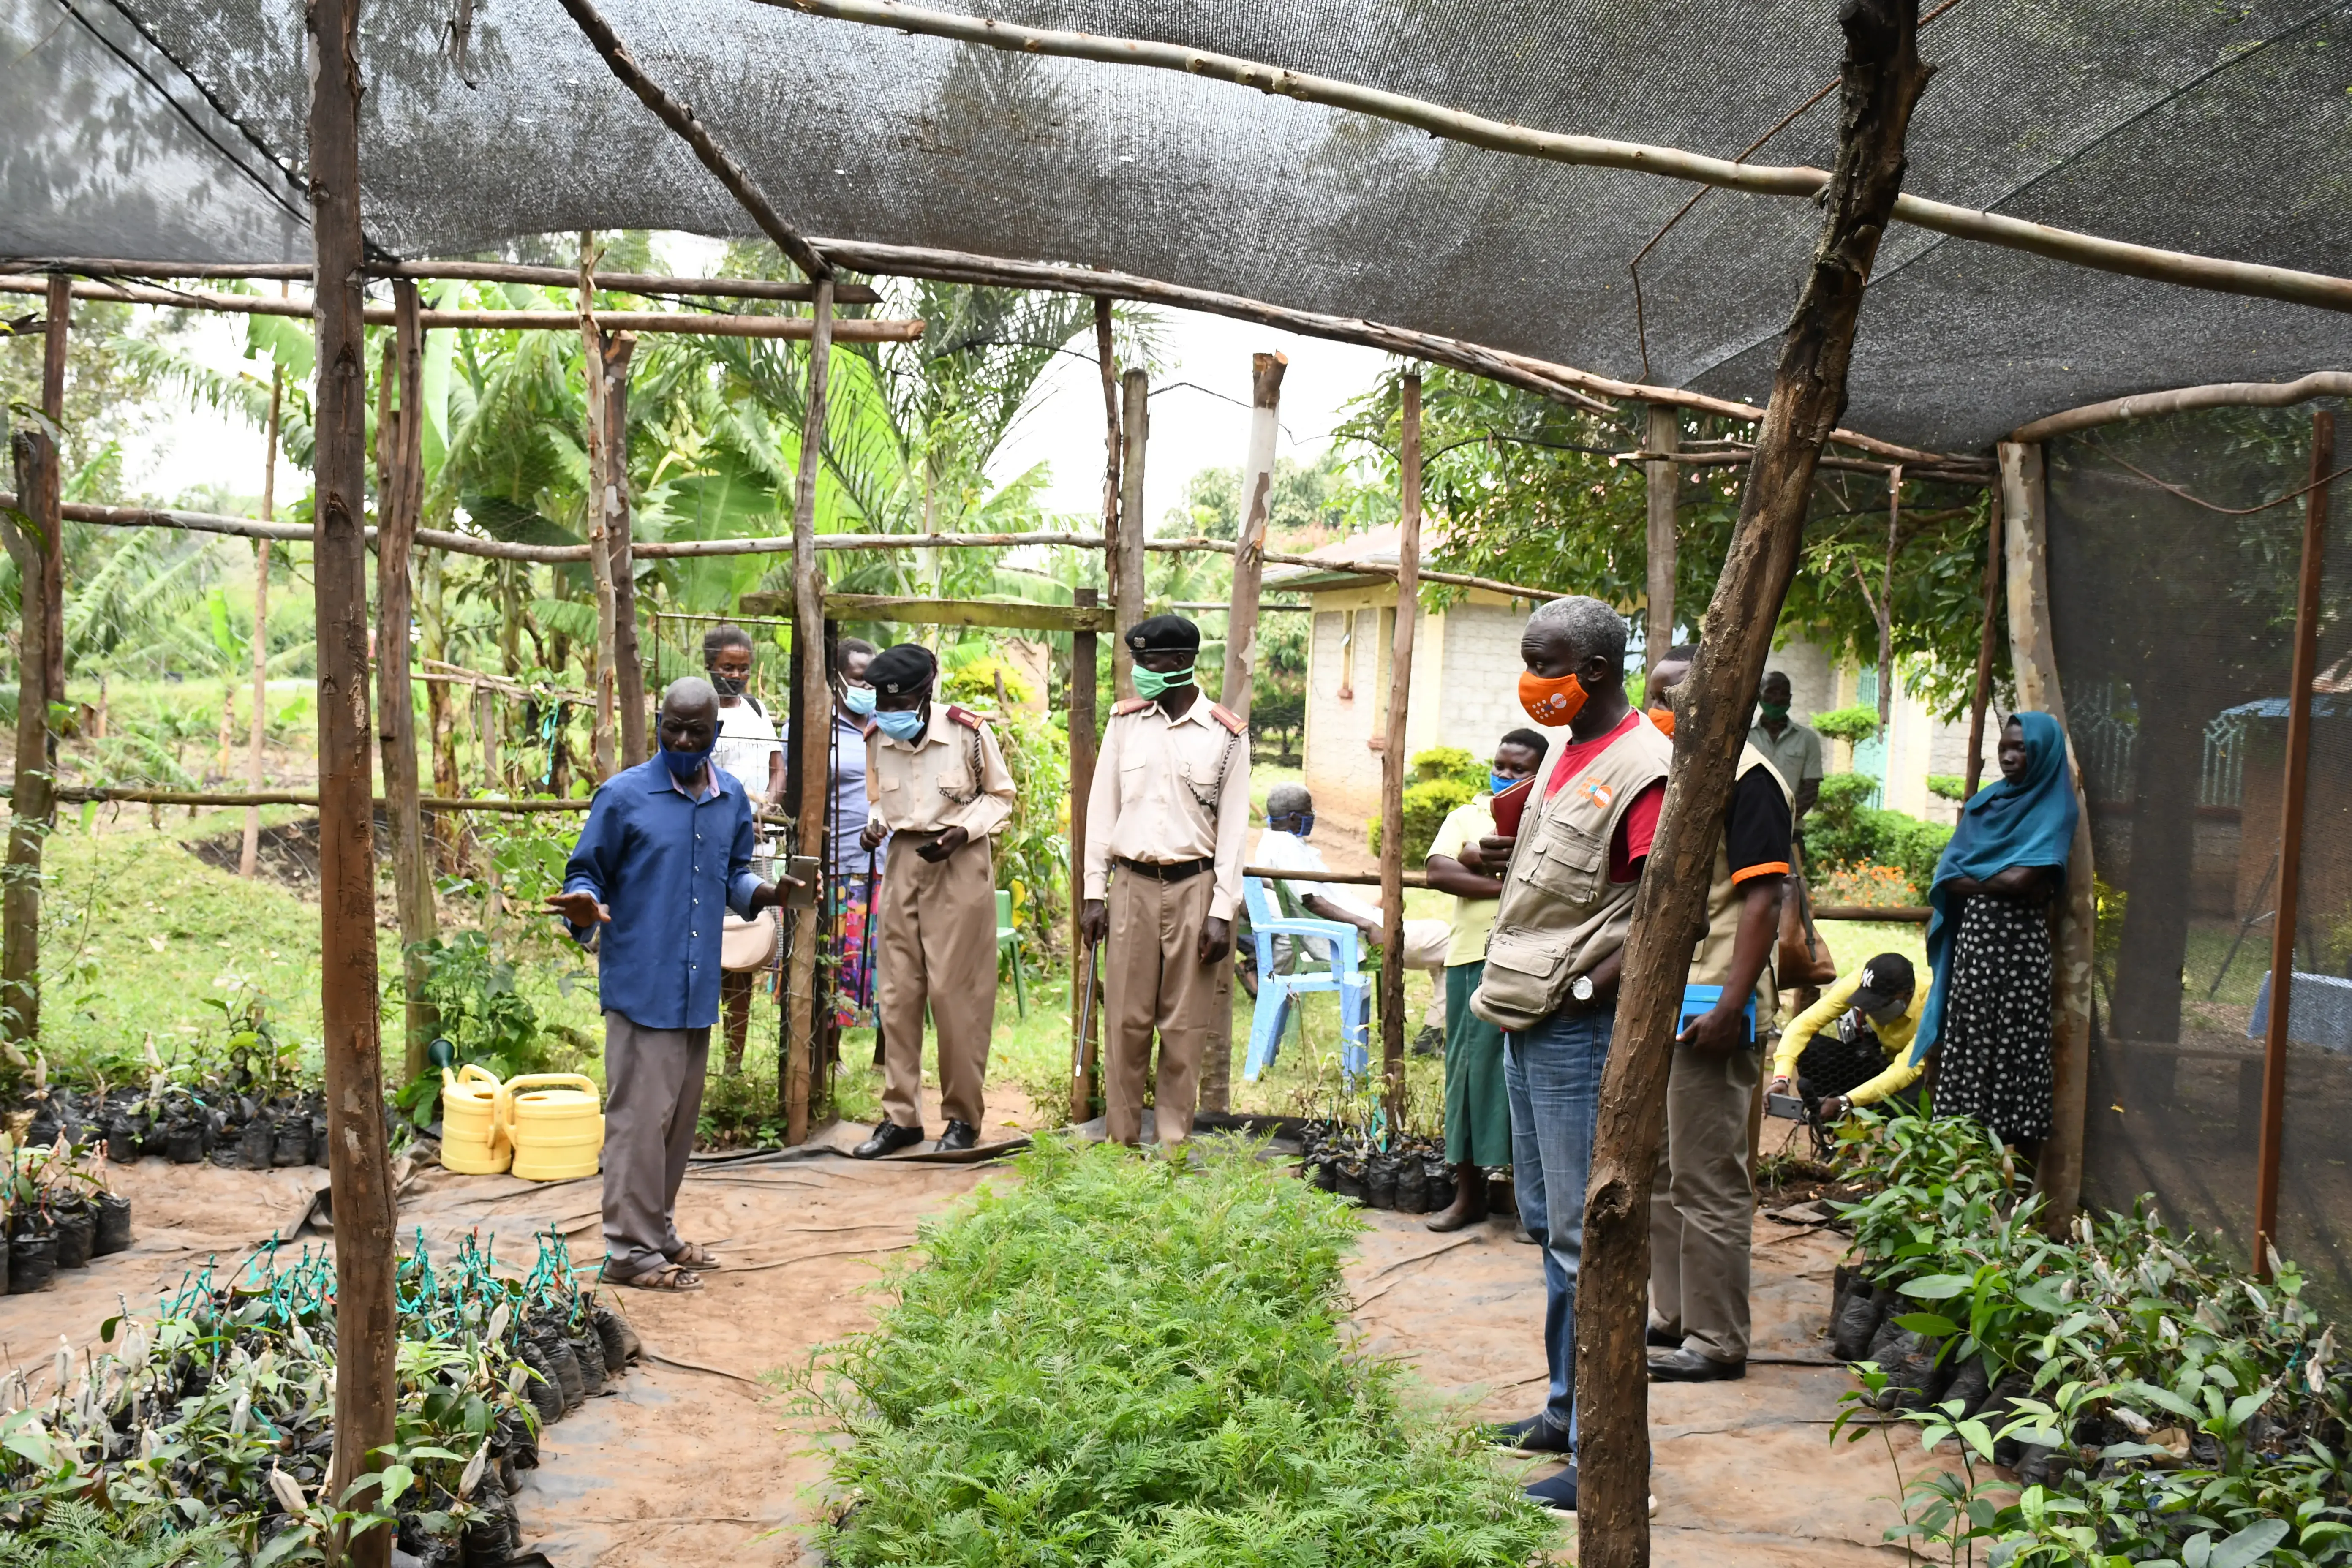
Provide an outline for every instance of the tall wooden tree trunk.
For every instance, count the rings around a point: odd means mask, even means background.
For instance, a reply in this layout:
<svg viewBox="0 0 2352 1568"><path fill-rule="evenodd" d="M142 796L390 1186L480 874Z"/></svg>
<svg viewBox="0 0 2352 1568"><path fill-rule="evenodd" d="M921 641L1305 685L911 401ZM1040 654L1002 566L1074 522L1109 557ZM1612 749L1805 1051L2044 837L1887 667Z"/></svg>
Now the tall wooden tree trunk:
<svg viewBox="0 0 2352 1568"><path fill-rule="evenodd" d="M403 953L404 1074L411 1080L425 1070L427 1047L437 1023L425 994L427 970L418 947L436 936L434 882L423 831L410 658L415 534L418 523L422 484L422 338L415 283L404 279L394 281L395 336L385 347L387 371L379 390L376 658L380 753ZM388 399L396 384L399 404L392 410Z"/></svg>
<svg viewBox="0 0 2352 1568"><path fill-rule="evenodd" d="M1576 1374L1580 1428L1580 1561L1584 1568L1635 1568L1649 1562L1649 1464L1644 1330L1650 1200L1675 1031L1733 776L1771 637L1797 561L1818 458L1843 409L1856 321L1879 244L1902 183L1908 118L1929 73L1916 54L1917 0L1848 0L1840 16L1846 38L1838 159L1824 197L1823 232L1783 344L1727 558L1706 616L1705 635L1675 745L1675 766L1636 900L1611 1054L1604 1071L1586 1215Z"/></svg>
<svg viewBox="0 0 2352 1568"><path fill-rule="evenodd" d="M586 529L597 628L589 681L594 702L591 752L599 782L614 772L615 644L617 623L612 532L612 469L603 335L594 322L593 269L598 254L592 231L583 231L580 243L579 302L586 400L588 494L586 498Z"/></svg>
<svg viewBox="0 0 2352 1568"><path fill-rule="evenodd" d="M310 181L314 234L317 322L314 584L319 663L322 1020L335 1237L337 1361L334 1403L335 1447L326 1492L339 1506L366 1510L378 1499L374 1487L352 1488L361 1477L381 1469L395 1434L394 1199L389 1184L379 1018L370 768L364 486L363 238L360 206L358 0L313 0L304 13L310 45ZM342 1547L345 1561L360 1568L387 1568L394 1532L378 1527Z"/></svg>
<svg viewBox="0 0 2352 1568"><path fill-rule="evenodd" d="M824 278L815 281L814 320L793 515L793 657L803 704L792 739L798 752L800 788L794 841L798 854L814 854L829 874L830 855L824 827L831 790L828 756L833 721L824 641L823 579L814 545L814 518L822 437L825 428L834 283ZM786 1117L788 1142L797 1145L807 1136L819 967L817 949L822 898L784 912L792 923L788 1013L780 1054L780 1088Z"/></svg>
<svg viewBox="0 0 2352 1568"><path fill-rule="evenodd" d="M268 592L272 545L268 540L257 541L254 626L251 640L253 707L248 739L247 787L257 792L263 786L268 710L267 706ZM271 521L274 516L274 484L282 413L283 371L274 367L266 435L266 463L260 507L261 521ZM258 806L247 806L240 858L240 875L249 879L257 876L260 816Z"/></svg>
<svg viewBox="0 0 2352 1568"><path fill-rule="evenodd" d="M1072 659L1068 687L1069 789L1069 864L1072 973L1070 992L1073 1037L1073 1069L1068 1119L1074 1126L1090 1118L1097 1057L1093 1041L1099 1036L1099 1005L1088 979L1086 943L1078 919L1083 907L1083 861L1090 793L1098 751L1097 711L1098 649L1096 631L1072 633ZM1079 608L1095 607L1098 596L1093 588L1075 589L1073 602Z"/></svg>
<svg viewBox="0 0 2352 1568"><path fill-rule="evenodd" d="M1644 670L1653 672L1673 644L1678 552L1678 466L1670 460L1646 465L1647 548ZM1653 452L1670 453L1679 448L1680 428L1678 411L1668 405L1646 405L1644 447Z"/></svg>
<svg viewBox="0 0 2352 1568"><path fill-rule="evenodd" d="M61 429L71 301L69 278L58 273L49 278L46 303L42 404L47 427L18 428L11 442L20 513L0 523L20 578L19 693L10 834L5 885L0 885L0 1028L12 1042L38 1039L40 881L44 841L55 820L54 742L49 725L50 702L62 700L61 453L55 434Z"/></svg>
<svg viewBox="0 0 2352 1568"><path fill-rule="evenodd" d="M1120 699L1133 696L1132 657L1126 646L1125 634L1146 617L1150 599L1144 543L1149 531L1144 500L1150 417L1149 372L1136 367L1122 375L1122 445L1119 511L1120 527L1115 548L1117 592L1114 601L1114 696Z"/></svg>
<svg viewBox="0 0 2352 1568"><path fill-rule="evenodd" d="M606 510L606 529L614 600L613 653L622 766L634 766L649 759L649 709L637 622L629 480L627 424L629 367L638 338L634 332L599 334L604 382L604 450L607 465L601 491Z"/></svg>

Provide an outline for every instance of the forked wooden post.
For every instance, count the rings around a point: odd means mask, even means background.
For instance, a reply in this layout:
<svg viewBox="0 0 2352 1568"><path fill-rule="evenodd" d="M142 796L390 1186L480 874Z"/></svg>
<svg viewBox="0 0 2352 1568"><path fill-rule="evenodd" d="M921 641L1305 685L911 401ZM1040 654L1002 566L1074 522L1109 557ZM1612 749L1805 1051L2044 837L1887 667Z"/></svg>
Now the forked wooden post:
<svg viewBox="0 0 2352 1568"><path fill-rule="evenodd" d="M412 1080L425 1070L427 1046L438 1023L425 994L427 968L416 947L437 934L433 878L423 834L420 806L419 758L411 683L410 629L414 602L413 553L422 500L422 350L416 284L404 279L394 282L395 326L379 390L376 656L378 737L403 955L404 1073ZM389 401L396 386L397 408Z"/></svg>
<svg viewBox="0 0 2352 1568"><path fill-rule="evenodd" d="M1219 702L1245 722L1250 715L1258 615L1278 418L1279 392L1287 360L1280 352L1254 354L1252 415L1242 491L1242 518L1233 577ZM1213 1019L1202 1072L1200 1108L1218 1114L1229 1110L1232 1047L1230 1008Z"/></svg>
<svg viewBox="0 0 2352 1568"><path fill-rule="evenodd" d="M2095 930L2095 881L2090 812L2069 732L2068 763L2078 811L2063 903L2053 942L2053 1128L2035 1163L2035 1187L2046 1199L2046 1223L2053 1235L2071 1225L2080 1195L2085 1133ZM2001 483L2008 614L2012 668L2021 710L2046 711L2067 730L2067 714L2055 651L2050 601L2045 481L2042 449L2039 445L2003 443L1997 448Z"/></svg>
<svg viewBox="0 0 2352 1568"><path fill-rule="evenodd" d="M1678 509L1677 466L1669 460L1645 464L1647 522L1646 602L1644 648L1644 673L1653 671L1673 644L1678 552ZM1645 450L1669 454L1678 449L1681 432L1678 411L1672 405L1650 402L1645 406Z"/></svg>
<svg viewBox="0 0 2352 1568"><path fill-rule="evenodd" d="M2270 1279L2269 1258L2276 1244L2294 954L2300 915L2300 880L2311 740L2311 693L2317 673L2317 648L2329 507L2329 480L2335 467L2335 431L2333 412L2322 408L2314 412L2311 468L2292 659L2269 1005L2265 1031L2255 1231L2252 1250L2255 1271Z"/></svg>
<svg viewBox="0 0 2352 1568"><path fill-rule="evenodd" d="M5 544L20 573L19 691L15 758L18 792L12 801L5 887L0 890L0 1028L11 1041L38 1039L40 881L44 840L54 820L55 791L48 705L63 697L61 676L61 605L62 455L58 445L70 325L71 279L54 273L47 281L41 403L45 427L16 430L11 445L22 519L5 522Z"/></svg>
<svg viewBox="0 0 2352 1568"><path fill-rule="evenodd" d="M269 576L272 544L268 539L256 541L256 606L251 645L253 703L248 742L247 787L258 791L264 781L264 752L267 728L268 629ZM266 461L260 504L260 521L269 523L274 518L274 485L282 416L283 371L274 366L266 433ZM241 850L239 875L249 879L257 876L260 815L258 807L247 807Z"/></svg>
<svg viewBox="0 0 2352 1568"><path fill-rule="evenodd" d="M1090 630L1073 631L1068 699L1071 930L1072 1077L1069 1110L1072 1126L1087 1121L1091 1114L1095 1066L1094 1037L1099 1033L1099 1006L1089 1005L1084 935L1077 918L1083 903L1083 863L1091 786L1097 760L1097 634ZM1094 607L1099 600L1096 589L1074 589L1073 604L1079 608Z"/></svg>
<svg viewBox="0 0 2352 1568"><path fill-rule="evenodd" d="M381 1058L370 772L366 554L364 533L365 409L359 127L359 0L312 0L304 13L311 50L309 175L316 264L315 521L314 566L320 773L321 1012L335 1238L337 1370L333 1398L336 1439L327 1490L340 1507L369 1510L378 1493L352 1483L383 1467L395 1430L394 1199L390 1186ZM380 1527L330 1548L356 1568L387 1568L394 1531Z"/></svg>
<svg viewBox="0 0 2352 1568"><path fill-rule="evenodd" d="M1150 416L1148 372L1139 368L1128 370L1122 378L1124 452L1121 468L1120 530L1112 552L1114 579L1118 586L1114 596L1114 693L1120 698L1133 697L1132 659L1125 642L1125 634L1146 616L1149 602L1144 546L1149 529L1144 499Z"/></svg>
<svg viewBox="0 0 2352 1568"><path fill-rule="evenodd" d="M1391 1130L1401 1126L1404 1081L1405 1021L1403 948L1404 906L1403 791L1406 768L1407 718L1418 607L1419 563L1422 515L1422 377L1415 372L1402 377L1401 407L1399 577L1381 769L1381 877L1383 925L1381 1023L1385 1099Z"/></svg>
<svg viewBox="0 0 2352 1568"><path fill-rule="evenodd" d="M1094 302L1096 349L1106 420L1106 459L1102 507L1105 572L1109 601L1115 606L1122 603L1120 586L1119 524L1122 499L1121 468L1123 452L1118 372L1115 355L1112 300L1098 297ZM1113 651L1114 692L1126 692L1129 654L1122 640L1115 640Z"/></svg>
<svg viewBox="0 0 2352 1568"><path fill-rule="evenodd" d="M822 575L815 556L814 524L821 437L825 427L834 282L827 277L816 279L814 316L793 517L793 581L794 636L793 653L805 710L792 739L799 752L802 785L794 841L797 853L817 855L821 867L830 859L824 828L831 791L827 760L831 729L830 688L822 633L824 617ZM819 898L784 912L793 922L786 1037L779 1049L788 1142L796 1145L807 1138L818 969Z"/></svg>
<svg viewBox="0 0 2352 1568"><path fill-rule="evenodd" d="M1757 440L1744 496L1675 739L1674 767L1646 869L1637 890L1609 1057L1603 1072L1585 1217L1583 1267L1577 1303L1577 1400L1580 1434L1578 1558L1584 1568L1643 1568L1649 1562L1649 1436L1644 1338L1650 1203L1675 1031L1733 776L1772 635L1797 563L1818 458L1843 406L1854 331L1867 281L1902 182L1908 119L1928 73L1916 54L1917 0L1848 0L1840 16L1846 39L1838 155L1824 197L1822 237L1780 348L1771 398Z"/></svg>
<svg viewBox="0 0 2352 1568"><path fill-rule="evenodd" d="M588 554L597 619L591 686L595 700L592 727L592 756L599 782L614 772L615 647L617 614L612 530L614 472L603 339L593 313L593 268L600 254L592 230L581 232L578 301L586 410Z"/></svg>
<svg viewBox="0 0 2352 1568"><path fill-rule="evenodd" d="M600 332L599 355L604 381L604 449L607 461L604 496L607 508L606 529L614 600L614 687L622 766L635 766L650 757L649 709L641 650L634 580L633 515L630 494L627 424L629 370L638 335L625 332Z"/></svg>
<svg viewBox="0 0 2352 1568"><path fill-rule="evenodd" d="M1969 737L1962 801L1972 799L1981 782L1984 731L1992 684L1992 666L1998 617L1996 595L2000 586L2003 526L2000 491L1997 486L1988 493L1988 544L1981 592L1983 606L1979 646L1972 689Z"/></svg>

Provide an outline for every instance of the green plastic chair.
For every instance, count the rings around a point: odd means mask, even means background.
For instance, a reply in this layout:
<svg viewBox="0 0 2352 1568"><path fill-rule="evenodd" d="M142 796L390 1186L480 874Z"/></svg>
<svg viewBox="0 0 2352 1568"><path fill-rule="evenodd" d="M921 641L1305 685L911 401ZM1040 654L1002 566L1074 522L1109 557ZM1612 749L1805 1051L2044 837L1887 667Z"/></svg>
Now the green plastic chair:
<svg viewBox="0 0 2352 1568"><path fill-rule="evenodd" d="M1025 990L1021 952L1021 941L1013 918L1012 893L1007 889L997 889L995 895L996 939L1000 955L1009 952L1015 993L1018 1016L1026 1018Z"/></svg>

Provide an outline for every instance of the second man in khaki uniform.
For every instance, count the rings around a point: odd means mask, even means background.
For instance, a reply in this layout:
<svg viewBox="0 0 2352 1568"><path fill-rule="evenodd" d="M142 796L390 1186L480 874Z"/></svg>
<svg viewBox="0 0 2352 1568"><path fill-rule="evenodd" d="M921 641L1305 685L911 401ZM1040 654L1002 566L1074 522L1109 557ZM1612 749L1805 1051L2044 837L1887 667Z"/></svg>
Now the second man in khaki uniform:
<svg viewBox="0 0 2352 1568"><path fill-rule="evenodd" d="M921 1048L927 1006L936 1031L940 1095L947 1125L936 1147L942 1152L972 1148L984 1113L983 1083L993 1023L997 973L992 835L1008 819L1015 798L1013 784L993 733L976 713L933 700L937 659L920 645L905 644L876 655L866 673L877 702L866 735L870 816L861 841L868 848L891 840L873 940L879 939L877 1016L885 1045L885 1118L854 1152L862 1159L887 1155L922 1141Z"/></svg>
<svg viewBox="0 0 2352 1568"><path fill-rule="evenodd" d="M1139 623L1128 633L1139 697L1115 705L1094 774L1087 816L1081 926L1087 942L1108 943L1105 964L1107 1133L1129 1146L1140 1140L1144 1086L1155 1028L1160 1040L1154 1098L1156 1135L1163 1145L1190 1138L1209 1042L1225 1039L1231 1000L1232 922L1238 904L1249 810L1249 747L1245 723L1200 693L1192 672L1201 642L1197 626L1182 617L1160 615Z"/></svg>

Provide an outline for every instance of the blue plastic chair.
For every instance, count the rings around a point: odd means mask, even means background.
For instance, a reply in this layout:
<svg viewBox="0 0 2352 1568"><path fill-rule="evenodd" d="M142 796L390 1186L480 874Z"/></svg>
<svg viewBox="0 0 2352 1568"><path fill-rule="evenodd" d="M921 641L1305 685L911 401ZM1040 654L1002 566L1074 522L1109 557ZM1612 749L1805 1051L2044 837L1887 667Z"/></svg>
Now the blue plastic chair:
<svg viewBox="0 0 2352 1568"><path fill-rule="evenodd" d="M1282 915L1260 879L1244 877L1244 895L1255 941L1259 983L1244 1071L1245 1081L1256 1081L1275 1059L1290 1018L1294 997L1315 992L1337 992L1341 1005L1341 1070L1352 1081L1369 1071L1370 981L1359 969L1360 931L1346 922ZM1291 973L1277 973L1276 937L1313 938L1330 943L1328 961L1315 961L1302 942L1295 963L1321 963L1318 969Z"/></svg>

